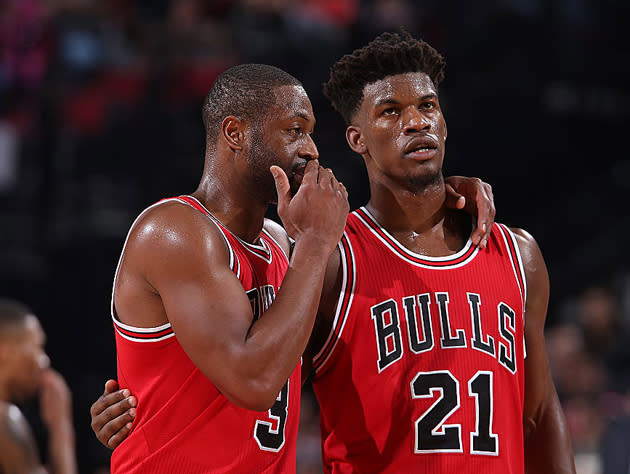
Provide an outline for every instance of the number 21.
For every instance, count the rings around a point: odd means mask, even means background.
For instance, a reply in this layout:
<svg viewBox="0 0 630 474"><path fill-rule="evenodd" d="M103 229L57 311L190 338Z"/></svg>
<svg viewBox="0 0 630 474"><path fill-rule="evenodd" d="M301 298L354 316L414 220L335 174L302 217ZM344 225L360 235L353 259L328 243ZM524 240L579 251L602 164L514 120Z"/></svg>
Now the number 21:
<svg viewBox="0 0 630 474"><path fill-rule="evenodd" d="M440 392L439 396L433 405L419 418L415 422L415 440L414 453L462 452L461 425L457 424L447 425L446 421L460 406L459 381L448 371L419 372L411 383L412 398L423 398L434 397L435 391ZM493 410L493 373L488 371L478 371L468 382L468 395L475 398L476 410L476 431L470 434L470 454L491 455L498 455L499 449L499 441L498 436L492 432Z"/></svg>

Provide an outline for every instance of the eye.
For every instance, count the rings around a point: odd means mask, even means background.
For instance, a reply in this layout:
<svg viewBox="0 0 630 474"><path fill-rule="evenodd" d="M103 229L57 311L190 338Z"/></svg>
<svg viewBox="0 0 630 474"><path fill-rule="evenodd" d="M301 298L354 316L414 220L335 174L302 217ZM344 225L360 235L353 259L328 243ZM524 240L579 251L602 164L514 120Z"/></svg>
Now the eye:
<svg viewBox="0 0 630 474"><path fill-rule="evenodd" d="M300 136L303 135L304 131L303 130L301 127L296 127L289 129L289 132L294 135L296 136Z"/></svg>
<svg viewBox="0 0 630 474"><path fill-rule="evenodd" d="M426 110L432 110L436 108L436 104L432 102L425 102L421 104L421 108L422 108Z"/></svg>
<svg viewBox="0 0 630 474"><path fill-rule="evenodd" d="M382 115L387 116L396 114L397 110L395 108L391 107L389 108L387 108L382 111Z"/></svg>

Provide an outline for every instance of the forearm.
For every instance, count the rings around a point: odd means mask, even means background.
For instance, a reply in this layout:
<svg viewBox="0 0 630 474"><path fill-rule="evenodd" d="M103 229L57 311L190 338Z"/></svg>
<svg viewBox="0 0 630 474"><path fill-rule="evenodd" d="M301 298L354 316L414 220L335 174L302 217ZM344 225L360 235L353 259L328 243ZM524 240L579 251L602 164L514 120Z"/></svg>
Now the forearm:
<svg viewBox="0 0 630 474"><path fill-rule="evenodd" d="M50 462L53 474L77 474L78 470L76 458L75 443L75 435L71 420L65 419L54 427L51 427L49 433L49 452Z"/></svg>
<svg viewBox="0 0 630 474"><path fill-rule="evenodd" d="M265 382L280 389L296 366L305 349L312 331L320 298L329 252L313 251L308 242L297 242L291 260L288 270L282 282L282 288L271 306L258 321L253 324L246 341L248 359L252 361L251 374L266 374L268 378Z"/></svg>
<svg viewBox="0 0 630 474"><path fill-rule="evenodd" d="M564 415L555 390L549 396L548 402L538 415L525 420L525 465L527 474L575 474L575 467L571 443Z"/></svg>

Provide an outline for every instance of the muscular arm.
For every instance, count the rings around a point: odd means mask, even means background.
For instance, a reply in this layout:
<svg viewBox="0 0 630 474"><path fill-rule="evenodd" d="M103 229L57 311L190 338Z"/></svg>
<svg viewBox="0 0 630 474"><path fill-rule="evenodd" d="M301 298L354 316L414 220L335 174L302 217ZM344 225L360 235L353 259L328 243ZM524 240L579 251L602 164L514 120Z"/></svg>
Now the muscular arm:
<svg viewBox="0 0 630 474"><path fill-rule="evenodd" d="M315 323L308 345L304 353L302 369L302 382L305 383L312 374L313 366L313 358L323 347L332 329L336 307L340 294L342 281L341 264L341 257L338 246L336 247L329 259L327 264L323 286Z"/></svg>
<svg viewBox="0 0 630 474"><path fill-rule="evenodd" d="M525 464L527 474L558 474L575 473L572 449L564 416L551 376L544 338L544 330L549 294L549 280L547 270L540 249L531 235L521 229L513 229L516 234L527 280L527 295L525 321L525 341L527 353L525 361L525 403L523 417L523 425L525 441Z"/></svg>
<svg viewBox="0 0 630 474"><path fill-rule="evenodd" d="M0 471L13 474L47 474L46 470L41 464L33 436L26 420L18 408L14 405L4 403L0 403Z"/></svg>
<svg viewBox="0 0 630 474"><path fill-rule="evenodd" d="M251 305L242 285L231 269L225 243L215 225L203 214L177 203L168 203L153 209L140 221L130 236L118 279L122 287L129 281L143 282L157 295L181 345L193 362L231 402L246 408L261 411L270 407L301 357L311 332L328 258L340 236L348 209L345 194L330 184L332 175L326 174L324 181L317 181L317 163L308 167L300 190L289 202L279 203L279 214L290 219L296 243L280 292L264 316L254 321ZM134 307L139 303L134 292L116 286L115 302L121 321L136 326Z"/></svg>

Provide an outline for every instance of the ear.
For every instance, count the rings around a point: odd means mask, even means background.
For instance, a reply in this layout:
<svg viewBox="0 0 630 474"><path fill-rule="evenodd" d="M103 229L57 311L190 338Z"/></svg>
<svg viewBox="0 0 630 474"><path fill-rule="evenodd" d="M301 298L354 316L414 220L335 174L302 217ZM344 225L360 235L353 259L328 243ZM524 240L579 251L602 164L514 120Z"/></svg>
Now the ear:
<svg viewBox="0 0 630 474"><path fill-rule="evenodd" d="M367 148L364 143L360 128L353 125L349 125L346 130L346 138L349 145L352 150L357 153L362 155L367 152Z"/></svg>
<svg viewBox="0 0 630 474"><path fill-rule="evenodd" d="M224 118L221 125L221 136L231 150L235 152L241 151L243 148L245 133L244 135L245 124L243 120L238 117L232 115Z"/></svg>

